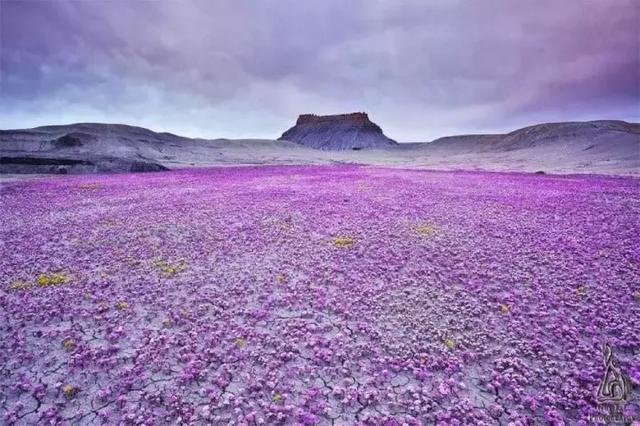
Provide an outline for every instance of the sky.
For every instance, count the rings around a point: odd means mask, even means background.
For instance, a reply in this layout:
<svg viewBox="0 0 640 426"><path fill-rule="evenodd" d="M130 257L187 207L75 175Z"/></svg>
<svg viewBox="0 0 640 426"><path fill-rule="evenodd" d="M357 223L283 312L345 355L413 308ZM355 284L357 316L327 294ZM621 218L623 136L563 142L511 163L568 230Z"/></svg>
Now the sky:
<svg viewBox="0 0 640 426"><path fill-rule="evenodd" d="M445 135L502 132L541 122L601 119L640 120L640 0L239 0L0 0L0 129L10 129L79 122L125 123L192 137L277 138L303 113L329 114L364 111L391 137L399 141L427 141Z"/></svg>

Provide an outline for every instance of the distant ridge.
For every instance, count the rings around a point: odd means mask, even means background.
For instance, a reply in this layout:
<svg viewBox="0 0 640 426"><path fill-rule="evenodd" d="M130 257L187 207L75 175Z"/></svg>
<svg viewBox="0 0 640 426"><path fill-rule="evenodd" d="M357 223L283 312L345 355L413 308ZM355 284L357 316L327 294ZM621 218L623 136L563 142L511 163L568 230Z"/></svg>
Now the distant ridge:
<svg viewBox="0 0 640 426"><path fill-rule="evenodd" d="M264 140L194 139L121 124L83 123L37 127L32 129L0 130L0 174L40 174L47 173L70 174L157 171L180 168L236 165L331 164L341 163L446 170L541 171L548 173L590 173L640 176L640 124L616 120L546 123L526 127L504 134L448 136L428 143L397 143L388 138L363 112L330 116L302 114L293 129L284 133L283 140ZM304 139L323 134L326 125L329 138L326 144L306 146L315 139ZM296 134L303 137L304 143L290 141Z"/></svg>
<svg viewBox="0 0 640 426"><path fill-rule="evenodd" d="M361 112L342 114L328 115L303 114L299 116L294 127L287 130L279 139L293 142L310 148L324 150L353 150L383 148L397 145L397 142L385 136L380 127L371 121L366 113Z"/></svg>

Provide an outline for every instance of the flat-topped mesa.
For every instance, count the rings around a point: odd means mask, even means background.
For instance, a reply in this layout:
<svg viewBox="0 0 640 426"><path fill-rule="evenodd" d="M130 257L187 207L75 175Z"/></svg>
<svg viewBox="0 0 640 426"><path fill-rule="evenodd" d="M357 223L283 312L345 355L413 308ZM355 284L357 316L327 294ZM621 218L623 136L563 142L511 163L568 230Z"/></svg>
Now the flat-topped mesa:
<svg viewBox="0 0 640 426"><path fill-rule="evenodd" d="M385 148L398 144L384 135L381 128L370 120L367 114L362 112L344 114L328 115L303 114L298 117L296 125L285 132L279 139L294 142L314 149L331 150L351 150Z"/></svg>
<svg viewBox="0 0 640 426"><path fill-rule="evenodd" d="M352 113L329 115L301 114L298 118L296 124L298 125L302 124L324 122L346 122L363 125L370 124L375 126L375 124L370 121L368 115L363 112Z"/></svg>

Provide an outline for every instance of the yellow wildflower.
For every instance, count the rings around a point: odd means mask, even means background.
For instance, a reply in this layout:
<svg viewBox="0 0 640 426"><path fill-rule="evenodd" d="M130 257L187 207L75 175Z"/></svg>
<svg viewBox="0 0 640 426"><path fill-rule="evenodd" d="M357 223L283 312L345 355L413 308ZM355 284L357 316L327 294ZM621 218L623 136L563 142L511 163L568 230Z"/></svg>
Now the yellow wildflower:
<svg viewBox="0 0 640 426"><path fill-rule="evenodd" d="M350 248L354 245L354 241L353 238L347 237L334 237L333 242L334 246L340 248Z"/></svg>
<svg viewBox="0 0 640 426"><path fill-rule="evenodd" d="M188 264L183 261L175 264L171 264L167 262L160 258L153 261L154 265L158 268L163 276L167 277L171 277L188 268Z"/></svg>
<svg viewBox="0 0 640 426"><path fill-rule="evenodd" d="M62 273L51 273L49 274L41 274L37 277L36 282L38 286L43 287L55 286L63 284L67 281L67 277Z"/></svg>
<svg viewBox="0 0 640 426"><path fill-rule="evenodd" d="M67 351L71 351L74 349L75 345L75 344L72 338L67 338L65 339L64 339L62 344Z"/></svg>
<svg viewBox="0 0 640 426"><path fill-rule="evenodd" d="M62 386L62 390L65 397L69 398L69 399L74 397L77 392L77 388L70 384L66 384Z"/></svg>
<svg viewBox="0 0 640 426"><path fill-rule="evenodd" d="M116 309L120 311L122 311L126 310L129 306L127 302L125 301L118 301L115 305Z"/></svg>
<svg viewBox="0 0 640 426"><path fill-rule="evenodd" d="M9 287L11 288L9 289L18 291L21 290L27 290L31 288L31 285L21 280L17 280Z"/></svg>
<svg viewBox="0 0 640 426"><path fill-rule="evenodd" d="M425 236L429 236L433 235L437 233L437 230L435 226L429 225L419 225L414 228L414 230L417 234Z"/></svg>

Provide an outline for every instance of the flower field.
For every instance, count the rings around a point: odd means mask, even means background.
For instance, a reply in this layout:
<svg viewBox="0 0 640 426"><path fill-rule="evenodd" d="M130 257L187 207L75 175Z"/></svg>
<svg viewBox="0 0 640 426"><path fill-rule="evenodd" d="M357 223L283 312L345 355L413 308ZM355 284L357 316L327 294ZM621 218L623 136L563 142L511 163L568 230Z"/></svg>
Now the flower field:
<svg viewBox="0 0 640 426"><path fill-rule="evenodd" d="M639 179L462 172L439 172L346 166L225 168L104 176L75 176L13 184L0 190L0 424L310 424L334 425L591 424L590 417L597 413L596 393L604 372L601 345L607 341L636 389L624 407L625 416L640 416L640 183Z"/></svg>

